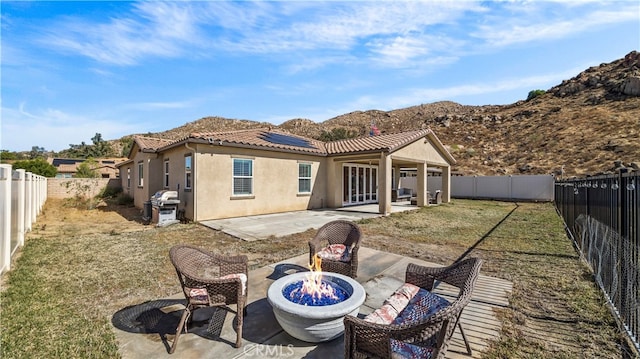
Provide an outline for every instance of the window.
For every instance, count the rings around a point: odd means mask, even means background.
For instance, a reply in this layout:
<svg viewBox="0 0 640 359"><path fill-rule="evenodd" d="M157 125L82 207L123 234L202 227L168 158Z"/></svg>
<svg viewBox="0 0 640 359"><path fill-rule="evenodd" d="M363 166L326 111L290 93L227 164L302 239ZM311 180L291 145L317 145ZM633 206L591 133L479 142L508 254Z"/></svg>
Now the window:
<svg viewBox="0 0 640 359"><path fill-rule="evenodd" d="M141 161L139 162L138 163L138 185L139 187L143 187L144 183L144 179L143 166L144 163Z"/></svg>
<svg viewBox="0 0 640 359"><path fill-rule="evenodd" d="M299 169L298 188L299 193L311 193L311 164L303 163L298 164Z"/></svg>
<svg viewBox="0 0 640 359"><path fill-rule="evenodd" d="M169 160L165 160L164 163L164 186L165 188L169 188Z"/></svg>
<svg viewBox="0 0 640 359"><path fill-rule="evenodd" d="M130 188L131 186L131 168L127 168L127 188Z"/></svg>
<svg viewBox="0 0 640 359"><path fill-rule="evenodd" d="M191 189L192 187L192 156L193 155L189 154L185 156L185 189Z"/></svg>
<svg viewBox="0 0 640 359"><path fill-rule="evenodd" d="M253 160L249 159L233 159L233 195L252 195L253 193L252 185L253 179L253 175L252 170Z"/></svg>

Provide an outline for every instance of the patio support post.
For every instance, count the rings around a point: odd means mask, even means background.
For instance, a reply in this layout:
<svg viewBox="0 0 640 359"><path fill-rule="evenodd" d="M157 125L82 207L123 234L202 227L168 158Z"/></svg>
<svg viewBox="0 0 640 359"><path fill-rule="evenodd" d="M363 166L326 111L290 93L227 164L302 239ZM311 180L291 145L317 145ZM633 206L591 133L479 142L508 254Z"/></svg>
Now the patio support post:
<svg viewBox="0 0 640 359"><path fill-rule="evenodd" d="M446 203L450 202L451 198L451 171L450 166L446 166L442 167L442 203Z"/></svg>
<svg viewBox="0 0 640 359"><path fill-rule="evenodd" d="M388 216L391 212L391 180L392 182L391 174L392 162L390 154L386 152L382 152L381 155L379 169L379 185L378 189L379 193L379 213Z"/></svg>
<svg viewBox="0 0 640 359"><path fill-rule="evenodd" d="M427 189L427 163L417 163L417 186L416 190L417 202L417 206L422 207L428 205L428 198L426 197Z"/></svg>
<svg viewBox="0 0 640 359"><path fill-rule="evenodd" d="M393 189L397 189L399 188L400 180L400 167L399 165L395 165L394 167L393 165L394 170L394 174L393 183L391 187Z"/></svg>

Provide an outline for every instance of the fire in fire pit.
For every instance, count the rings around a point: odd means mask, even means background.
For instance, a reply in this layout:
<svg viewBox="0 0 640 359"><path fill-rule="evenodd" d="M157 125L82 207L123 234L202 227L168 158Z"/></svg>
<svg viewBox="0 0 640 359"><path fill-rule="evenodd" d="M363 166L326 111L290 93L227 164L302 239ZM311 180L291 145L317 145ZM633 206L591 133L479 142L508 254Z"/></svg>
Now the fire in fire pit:
<svg viewBox="0 0 640 359"><path fill-rule="evenodd" d="M321 258L316 255L314 258L314 263L310 264L310 271L308 276L305 280L292 283L283 289L283 295L289 300L294 303L309 306L320 306L331 305L342 302L350 296L344 289L339 286L335 285L322 279L321 262Z"/></svg>

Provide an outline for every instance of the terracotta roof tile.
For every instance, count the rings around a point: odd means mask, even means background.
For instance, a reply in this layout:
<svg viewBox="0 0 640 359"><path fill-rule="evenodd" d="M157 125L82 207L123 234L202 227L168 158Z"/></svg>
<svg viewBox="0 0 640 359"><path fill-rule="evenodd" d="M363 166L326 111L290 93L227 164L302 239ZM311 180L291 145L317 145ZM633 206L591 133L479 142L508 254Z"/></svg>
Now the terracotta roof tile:
<svg viewBox="0 0 640 359"><path fill-rule="evenodd" d="M134 140L142 151L150 151L154 152L159 149L159 148L169 144L174 141L164 139L147 137L139 136L134 136Z"/></svg>
<svg viewBox="0 0 640 359"><path fill-rule="evenodd" d="M326 146L328 154L343 154L359 152L376 151L394 151L418 139L427 135L431 130L418 130L399 133L385 134L375 136L365 137L334 141L326 143Z"/></svg>
<svg viewBox="0 0 640 359"><path fill-rule="evenodd" d="M239 130L223 132L213 132L193 133L188 138L205 140L214 144L222 143L222 145L229 144L241 145L253 147L264 147L270 149L299 152L323 155L326 155L325 143L321 141L300 136L279 130L267 129L255 129Z"/></svg>
<svg viewBox="0 0 640 359"><path fill-rule="evenodd" d="M144 146L150 150L161 151L183 142L188 142L192 140L206 141L214 145L233 145L245 147L262 148L270 150L305 153L324 156L329 155L339 155L363 152L387 151L392 152L405 146L423 137L430 135L442 146L430 129L424 129L411 131L348 139L329 142L325 142L292 134L278 129L258 128L260 129L234 130L230 131L193 133L181 139L173 141L143 137L135 137L140 147Z"/></svg>

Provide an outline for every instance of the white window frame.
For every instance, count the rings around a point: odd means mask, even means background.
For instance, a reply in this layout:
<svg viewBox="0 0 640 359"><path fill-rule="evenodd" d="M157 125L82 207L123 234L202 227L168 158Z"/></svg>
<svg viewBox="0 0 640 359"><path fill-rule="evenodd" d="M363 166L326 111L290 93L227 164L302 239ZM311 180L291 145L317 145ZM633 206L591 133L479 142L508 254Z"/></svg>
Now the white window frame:
<svg viewBox="0 0 640 359"><path fill-rule="evenodd" d="M165 159L163 164L164 172L164 188L169 188L169 160L167 159Z"/></svg>
<svg viewBox="0 0 640 359"><path fill-rule="evenodd" d="M300 162L298 165L298 193L303 194L308 194L312 192L312 163L304 163ZM303 168L308 168L308 176L302 176ZM308 189L303 189L302 186L303 181L308 181Z"/></svg>
<svg viewBox="0 0 640 359"><path fill-rule="evenodd" d="M127 188L130 188L131 186L131 168L129 167L127 167Z"/></svg>
<svg viewBox="0 0 640 359"><path fill-rule="evenodd" d="M138 164L138 187L144 187L144 163L143 161L139 161Z"/></svg>
<svg viewBox="0 0 640 359"><path fill-rule="evenodd" d="M249 158L232 158L232 194L234 197L253 196L254 190L253 170L254 164L254 160ZM250 179L250 188L249 192L236 192L236 180L245 180ZM250 165L249 170L250 174L240 174L236 175L236 164L243 163L247 163L247 161Z"/></svg>
<svg viewBox="0 0 640 359"><path fill-rule="evenodd" d="M187 154L184 156L185 160L184 164L185 166L185 184L184 189L189 190L192 188L193 184L192 167L193 169L193 158L192 154ZM188 161L187 163L187 159L189 159Z"/></svg>

